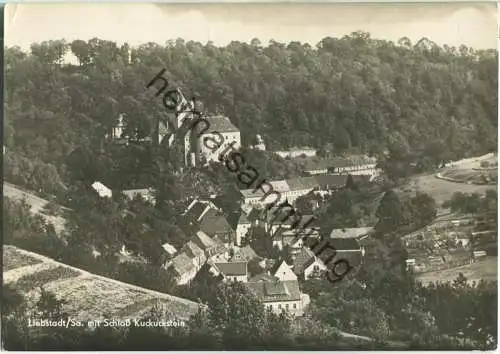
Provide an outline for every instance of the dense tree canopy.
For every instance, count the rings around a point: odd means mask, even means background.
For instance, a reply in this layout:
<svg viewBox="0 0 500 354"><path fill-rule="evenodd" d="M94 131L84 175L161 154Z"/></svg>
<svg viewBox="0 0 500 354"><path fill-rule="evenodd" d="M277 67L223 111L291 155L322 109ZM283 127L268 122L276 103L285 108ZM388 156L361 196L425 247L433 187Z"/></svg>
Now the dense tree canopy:
<svg viewBox="0 0 500 354"><path fill-rule="evenodd" d="M296 42L285 44L272 41L265 47L255 40L250 44L235 41L224 47L183 40L169 41L163 46L149 42L134 49L103 40L48 41L32 45L30 53L24 53L17 46L5 50L5 141L7 148L37 163L51 164L65 177L66 156L77 147L90 152L88 173L98 171L102 174L114 173L116 179L124 171L135 171L150 176L152 151L144 150L123 154L111 153L112 148L103 143L104 136L116 122L120 113L125 113L125 131L144 137L150 135L154 127L153 120L167 115L160 99L154 98L155 90L146 90L147 83L162 69L171 85L181 87L186 93L197 92L207 111L226 114L241 129L244 145L253 144L256 134L261 134L270 149L296 145L309 145L339 153L352 150L387 154L389 159L402 160L417 156L420 165L438 164L448 159L496 148L497 117L497 52L493 50L476 50L466 47L440 47L425 38L414 44L404 38L397 43L373 39L367 33L357 32L341 38L326 37L316 45ZM61 66L62 57L72 51L81 65ZM43 167L40 173L55 174L49 167ZM20 169L19 174L31 173ZM8 163L18 163L9 158Z"/></svg>
<svg viewBox="0 0 500 354"><path fill-rule="evenodd" d="M5 49L5 167L7 180L47 194L56 194L72 211L68 218L66 238L56 238L40 218L31 216L27 205L4 200L6 241L106 276L169 293L192 291L193 296L209 303L212 310L193 319L189 334L173 335L148 331L75 333L47 336L49 342L27 341L21 322L9 322L12 348L108 347L127 348L143 345L166 348L188 348L198 344L217 349L269 347L338 348L337 328L370 336L380 345L395 338L410 338L416 347L463 348L463 342L450 344L443 335L471 341L473 348L492 348L496 331L496 288L486 282L473 287L459 279L456 283L422 287L400 269L405 260L398 234L403 228L423 226L435 217L435 201L423 193L403 201L394 191L369 190L353 185L325 200L316 213L323 215L324 228L360 227L379 221L375 228L380 236L368 248L364 267L354 279L332 289L331 283L306 284L304 292L312 295L314 307L293 329L288 319L267 314L261 304L240 284L216 286L214 279L203 279L206 290L194 286L177 289L170 274L157 267L163 262L161 244L168 241L178 248L188 239L176 217L191 197L219 194L225 211L235 209L236 179L223 165L180 171L178 153L136 142L152 134L155 120L168 116L154 89L146 90L147 83L162 69L171 85L181 87L187 95L197 91L207 111L225 114L241 129L245 156L262 178L282 178L299 174L300 166L267 153L248 149L257 134L262 135L269 150L310 144L322 153L362 152L380 156L380 166L392 177L406 177L414 169L438 168L445 161L497 148L497 51L438 46L426 39L413 44L405 37L397 43L372 39L368 34L359 32L340 38L324 38L315 46L298 42L269 44L233 42L224 47L177 40L161 45L150 43L135 48L101 40L50 41L34 44L28 54L15 47ZM457 211L496 210L496 196L491 191L485 199L457 194L447 205ZM156 187L156 208L139 199L126 203L116 189ZM110 144L105 138L123 112L126 132L136 138L127 147ZM249 240L259 255L277 258L278 254L263 231L252 228ZM124 245L136 255L144 256L149 264L119 264L116 254ZM97 179L113 188L113 199L99 198L88 186ZM9 289L7 306L10 313L20 313L19 297ZM47 293L39 308L46 312L58 307ZM61 65L62 59L70 51L77 57L80 65Z"/></svg>

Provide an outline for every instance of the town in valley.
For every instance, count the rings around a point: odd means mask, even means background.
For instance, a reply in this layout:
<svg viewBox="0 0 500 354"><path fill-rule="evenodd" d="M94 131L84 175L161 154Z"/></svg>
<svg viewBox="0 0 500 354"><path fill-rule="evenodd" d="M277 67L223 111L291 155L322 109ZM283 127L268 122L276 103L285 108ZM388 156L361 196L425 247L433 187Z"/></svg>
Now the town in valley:
<svg viewBox="0 0 500 354"><path fill-rule="evenodd" d="M4 194L3 301L4 347L18 350L67 349L306 349L316 350L381 349L494 349L497 344L497 92L498 50L436 44L428 38L414 41L402 36L397 42L374 38L369 32L357 31L338 38L326 37L317 43L234 41L224 46L181 39L135 46L102 39L50 40L32 44L26 51L17 46L5 47ZM347 266L336 282L329 281L328 272L340 260ZM173 109L166 109L162 93L173 89ZM43 322L64 324L70 321L94 326L43 326ZM191 129L200 117L209 124ZM317 252L320 241L330 249Z"/></svg>

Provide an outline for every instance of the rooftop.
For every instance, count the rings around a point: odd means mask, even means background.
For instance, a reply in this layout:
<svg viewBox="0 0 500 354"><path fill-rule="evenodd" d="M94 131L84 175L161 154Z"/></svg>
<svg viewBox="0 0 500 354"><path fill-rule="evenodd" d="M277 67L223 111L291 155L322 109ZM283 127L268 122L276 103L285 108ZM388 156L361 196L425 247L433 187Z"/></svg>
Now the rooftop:
<svg viewBox="0 0 500 354"><path fill-rule="evenodd" d="M316 152L317 149L316 149L312 147L292 147L286 150L276 150L275 153L283 153L296 152L300 152L305 151L312 152L312 151Z"/></svg>
<svg viewBox="0 0 500 354"><path fill-rule="evenodd" d="M172 259L172 266L176 272L180 275L187 273L192 270L195 266L192 261L192 259L185 253L183 252L178 255Z"/></svg>
<svg viewBox="0 0 500 354"><path fill-rule="evenodd" d="M293 267L294 273L298 274L302 273L305 269L313 263L315 259L315 256L313 252L307 247L303 247L300 252L296 257L293 263Z"/></svg>
<svg viewBox="0 0 500 354"><path fill-rule="evenodd" d="M242 257L245 258L246 261L249 261L255 259L260 258L255 252L250 245L247 245L240 249L239 248L239 252Z"/></svg>
<svg viewBox="0 0 500 354"><path fill-rule="evenodd" d="M300 300L300 296L301 294L299 286L298 281L281 281L267 281L249 282L244 284L263 302L291 301Z"/></svg>
<svg viewBox="0 0 500 354"><path fill-rule="evenodd" d="M200 248L205 250L216 245L216 244L207 234L200 230L201 231L196 232L196 234L193 240Z"/></svg>
<svg viewBox="0 0 500 354"><path fill-rule="evenodd" d="M288 192L290 189L286 180L281 180L277 181L268 181L272 186L274 191L279 192ZM265 193L260 189L259 189L254 192L254 189L243 189L245 190L240 190L240 193L245 197L261 197L265 195ZM272 195L269 197L275 199L276 197Z"/></svg>
<svg viewBox="0 0 500 354"><path fill-rule="evenodd" d="M213 237L214 235L232 233L233 231L230 225L225 216L222 212L213 209L209 209L203 217L200 223L200 229L208 235Z"/></svg>
<svg viewBox="0 0 500 354"><path fill-rule="evenodd" d="M198 124L196 128L200 130L205 134L216 132L222 133L239 132L241 131L234 125L232 123L228 117L223 116L219 115L209 116L205 118L209 124L208 129L203 132L206 125L202 123Z"/></svg>
<svg viewBox="0 0 500 354"><path fill-rule="evenodd" d="M376 160L372 158L360 155L361 156L339 157L322 158L316 157L303 157L297 158L297 161L303 165L305 171L323 170L328 168L343 167L356 166L368 164L375 164Z"/></svg>
<svg viewBox="0 0 500 354"><path fill-rule="evenodd" d="M250 222L247 216L243 211L240 215L238 222L238 224L250 224Z"/></svg>
<svg viewBox="0 0 500 354"><path fill-rule="evenodd" d="M198 222L199 222L201 217L210 209L215 209L215 207L212 202L209 201L193 200L189 206L186 209L183 214L187 219L189 221L193 223Z"/></svg>
<svg viewBox="0 0 500 354"><path fill-rule="evenodd" d="M228 262L226 263L215 263L215 265L220 271L220 272L226 276L242 276L247 275L247 262Z"/></svg>
<svg viewBox="0 0 500 354"><path fill-rule="evenodd" d="M204 251L197 245L192 241L190 241L183 247L183 251L189 256L194 257L200 257L204 256Z"/></svg>
<svg viewBox="0 0 500 354"><path fill-rule="evenodd" d="M300 177L298 178L290 179L286 181L289 187L289 190L294 191L299 190L312 189L318 186L318 184L317 180L313 177Z"/></svg>
<svg viewBox="0 0 500 354"><path fill-rule="evenodd" d="M248 281L251 282L266 282L277 281L280 280L276 277L272 275L266 273L262 273L253 277Z"/></svg>
<svg viewBox="0 0 500 354"><path fill-rule="evenodd" d="M369 233L373 230L373 227L362 227L360 228L349 228L337 229L333 229L330 234L330 238L358 238L368 234Z"/></svg>
<svg viewBox="0 0 500 354"><path fill-rule="evenodd" d="M175 254L177 252L176 248L172 245L168 243L164 243L162 246L162 247L165 251L171 255Z"/></svg>
<svg viewBox="0 0 500 354"><path fill-rule="evenodd" d="M336 186L341 187L345 186L347 181L347 175L341 175L327 174L325 175L318 175L313 177L316 181L319 186L324 188L325 187L329 186L330 187Z"/></svg>

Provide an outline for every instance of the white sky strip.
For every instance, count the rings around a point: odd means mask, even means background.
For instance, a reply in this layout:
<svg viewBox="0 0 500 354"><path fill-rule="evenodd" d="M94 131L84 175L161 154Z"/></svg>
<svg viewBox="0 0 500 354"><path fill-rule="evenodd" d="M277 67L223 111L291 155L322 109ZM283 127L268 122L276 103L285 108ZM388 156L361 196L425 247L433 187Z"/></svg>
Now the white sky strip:
<svg viewBox="0 0 500 354"><path fill-rule="evenodd" d="M179 38L203 42L211 41L216 45L226 45L234 40L249 42L253 38L257 38L264 44L271 39L282 42L295 40L315 45L326 36L339 37L358 30L370 32L372 37L395 41L404 36L415 42L425 36L440 45L445 44L456 46L463 44L477 48L497 48L497 4L475 4L470 2L466 4L457 3L435 4L307 4L189 4L160 4L146 3L96 4L89 3L67 4L8 4L5 10L5 45L10 46L17 45L27 49L31 43L50 39L87 40L94 37L115 41L119 43L127 42L133 46L148 42L162 43Z"/></svg>

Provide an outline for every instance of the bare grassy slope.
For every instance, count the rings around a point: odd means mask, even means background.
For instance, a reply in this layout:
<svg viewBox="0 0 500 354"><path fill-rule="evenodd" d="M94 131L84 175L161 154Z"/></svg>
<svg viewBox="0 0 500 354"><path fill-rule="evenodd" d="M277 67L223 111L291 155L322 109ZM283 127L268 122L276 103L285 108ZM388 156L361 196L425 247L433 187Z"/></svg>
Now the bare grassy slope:
<svg viewBox="0 0 500 354"><path fill-rule="evenodd" d="M172 319L179 319L186 320L198 310L198 304L191 301L166 294L146 289L90 273L53 260L35 253L26 251L10 245L4 245L3 258L3 279L6 284L15 284L31 302L36 301L41 287L52 292L58 297L68 301L64 308L71 317L84 321L107 318L136 318L156 304L161 305L172 315Z"/></svg>

